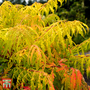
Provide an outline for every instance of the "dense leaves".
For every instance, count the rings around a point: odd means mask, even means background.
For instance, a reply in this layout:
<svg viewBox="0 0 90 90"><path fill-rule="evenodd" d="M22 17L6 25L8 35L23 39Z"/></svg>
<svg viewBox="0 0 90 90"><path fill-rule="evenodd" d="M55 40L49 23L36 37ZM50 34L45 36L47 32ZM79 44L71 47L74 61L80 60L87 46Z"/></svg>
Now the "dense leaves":
<svg viewBox="0 0 90 90"><path fill-rule="evenodd" d="M90 59L90 55L86 56L84 55L80 55L74 56L77 54L82 51L82 54L88 48L90 41L89 39L79 45L76 45L74 41L72 39L73 35L75 35L79 34L83 37L84 37L84 33L86 34L89 29L87 25L79 21L71 21L61 20L58 16L54 14L54 8L58 9L57 8L57 0L49 0L47 3L43 4L39 3L35 3L30 6L16 5L11 4L9 1L5 1L0 7L0 59L0 64L3 65L3 64L7 67L3 68L4 72L0 74L2 79L3 78L12 78L12 89L15 90L15 89L32 90L80 90L84 88L85 82L83 78L84 69L86 68L87 72L87 76L89 76ZM61 6L64 0L58 0L61 4ZM86 90L88 90L88 86L86 84ZM87 28L87 32L86 30L85 28ZM48 13L50 12L51 14ZM44 18L42 17L45 16Z"/></svg>

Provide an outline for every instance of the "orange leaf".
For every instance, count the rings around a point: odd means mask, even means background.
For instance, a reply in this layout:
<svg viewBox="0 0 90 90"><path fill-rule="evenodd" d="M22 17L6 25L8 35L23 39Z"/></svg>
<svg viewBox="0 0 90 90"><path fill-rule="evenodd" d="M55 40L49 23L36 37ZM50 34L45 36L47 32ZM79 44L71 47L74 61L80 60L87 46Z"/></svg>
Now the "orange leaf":
<svg viewBox="0 0 90 90"><path fill-rule="evenodd" d="M71 89L74 89L76 85L76 77L75 70L76 69L72 68L73 72L72 70L72 74L70 78L71 78L70 82L71 80Z"/></svg>
<svg viewBox="0 0 90 90"><path fill-rule="evenodd" d="M3 90L2 86L0 86L0 90Z"/></svg>
<svg viewBox="0 0 90 90"><path fill-rule="evenodd" d="M2 85L2 81L0 81L1 86Z"/></svg>
<svg viewBox="0 0 90 90"><path fill-rule="evenodd" d="M60 67L62 68L59 68L55 71L58 72L62 70L64 70L64 67Z"/></svg>
<svg viewBox="0 0 90 90"><path fill-rule="evenodd" d="M54 74L52 69L51 75L53 79L54 82Z"/></svg>
<svg viewBox="0 0 90 90"><path fill-rule="evenodd" d="M55 63L52 63L46 67L49 68L57 65L53 64Z"/></svg>
<svg viewBox="0 0 90 90"><path fill-rule="evenodd" d="M77 79L79 83L79 86L81 86L82 75L80 71L78 69L77 71Z"/></svg>

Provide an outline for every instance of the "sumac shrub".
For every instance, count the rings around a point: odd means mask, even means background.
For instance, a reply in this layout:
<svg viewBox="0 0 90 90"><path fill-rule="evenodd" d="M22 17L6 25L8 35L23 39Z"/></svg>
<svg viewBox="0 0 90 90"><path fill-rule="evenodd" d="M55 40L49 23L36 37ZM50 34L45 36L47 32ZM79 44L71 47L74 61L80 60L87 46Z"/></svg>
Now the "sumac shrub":
<svg viewBox="0 0 90 90"><path fill-rule="evenodd" d="M86 40L80 44L76 45L76 44L72 39L73 35L75 35L79 34L83 37L84 37L84 33L88 33L89 29L89 27L85 24L81 22L76 20L72 21L60 20L60 18L55 14L54 13L55 10L57 10L57 2L59 1L61 6L64 0L52 0L48 0L48 2L43 4L35 2L35 3L30 6L16 5L14 5L8 1L5 1L0 7L0 65L5 64L6 68L1 66L4 71L0 74L1 76L0 78L11 78L12 80L12 89L15 90L84 90L89 88L85 82L83 78L84 69L86 68L87 76L89 76L90 66L90 55L81 55L80 56L79 52L85 53L84 52L90 45L90 38ZM84 29L87 28L87 31ZM41 17L46 16L43 18ZM78 54L77 56L75 55Z"/></svg>

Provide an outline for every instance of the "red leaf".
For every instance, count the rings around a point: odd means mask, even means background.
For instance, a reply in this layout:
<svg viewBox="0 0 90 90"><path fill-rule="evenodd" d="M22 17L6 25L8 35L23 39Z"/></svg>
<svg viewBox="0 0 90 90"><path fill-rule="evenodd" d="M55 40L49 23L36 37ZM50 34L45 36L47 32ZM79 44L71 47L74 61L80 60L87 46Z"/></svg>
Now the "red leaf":
<svg viewBox="0 0 90 90"><path fill-rule="evenodd" d="M89 89L90 90L90 86Z"/></svg>
<svg viewBox="0 0 90 90"><path fill-rule="evenodd" d="M54 63L51 63L51 64L46 67L48 68L56 66Z"/></svg>
<svg viewBox="0 0 90 90"><path fill-rule="evenodd" d="M24 88L23 86L24 90L31 90L29 86L24 86Z"/></svg>

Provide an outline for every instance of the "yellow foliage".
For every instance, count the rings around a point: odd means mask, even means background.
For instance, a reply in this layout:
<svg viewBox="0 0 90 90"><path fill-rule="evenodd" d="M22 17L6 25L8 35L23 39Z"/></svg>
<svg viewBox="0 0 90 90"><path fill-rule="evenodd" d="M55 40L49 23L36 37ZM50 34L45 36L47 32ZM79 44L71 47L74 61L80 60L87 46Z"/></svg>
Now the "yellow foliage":
<svg viewBox="0 0 90 90"><path fill-rule="evenodd" d="M54 75L52 70L57 68L59 67L58 60L59 62L62 58L66 58L66 59L65 63L69 66L70 65L75 67L79 69L83 72L84 68L84 63L86 63L89 68L88 70L87 68L87 73L89 73L90 65L90 56L81 55L79 56L74 56L81 51L84 53L84 52L87 48L87 46L90 46L90 38L79 45L77 45L74 43L71 36L79 34L84 37L84 32L87 33L85 29L86 27L89 32L89 27L85 24L81 22L76 20L72 21L61 20L58 16L54 14L54 10L57 10L57 3L60 2L61 6L64 1L64 0L48 0L48 2L43 4L35 2L35 3L30 6L26 6L15 4L17 5L14 5L8 1L5 1L0 7L0 42L1 44L0 49L2 53L0 51L0 55L9 58L8 63L8 71L12 70L11 69L11 66L15 65L12 72L11 72L13 75L12 79L17 78L17 82L16 85L12 84L14 88L18 88L19 90L19 84L23 86L23 83L29 83L31 90L36 90L38 87L38 90L47 90L46 86L47 88L48 86L48 90L55 90L53 84L54 79ZM54 63L58 66L54 68L54 67L55 66L51 65L50 72L46 71L48 65L53 64L51 63ZM67 78L66 82L70 80L70 79L67 74L68 80ZM77 63L81 63L78 65L77 64ZM65 83L67 84L66 87L69 83ZM45 16L45 18L41 17ZM63 83L65 80L64 78ZM52 12L51 13L51 14L48 13ZM66 39L64 38L67 37Z"/></svg>

